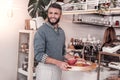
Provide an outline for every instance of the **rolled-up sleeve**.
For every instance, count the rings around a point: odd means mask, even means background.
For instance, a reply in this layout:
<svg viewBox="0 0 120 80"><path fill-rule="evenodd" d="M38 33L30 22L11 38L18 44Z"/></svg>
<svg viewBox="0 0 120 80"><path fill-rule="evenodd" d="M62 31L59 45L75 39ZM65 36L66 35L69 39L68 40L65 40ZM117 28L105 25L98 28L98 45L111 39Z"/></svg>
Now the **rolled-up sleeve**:
<svg viewBox="0 0 120 80"><path fill-rule="evenodd" d="M45 61L48 55L45 53L45 36L44 32L40 31L38 33L38 30L35 34L34 39L34 50L35 58L37 62L41 62L45 63Z"/></svg>

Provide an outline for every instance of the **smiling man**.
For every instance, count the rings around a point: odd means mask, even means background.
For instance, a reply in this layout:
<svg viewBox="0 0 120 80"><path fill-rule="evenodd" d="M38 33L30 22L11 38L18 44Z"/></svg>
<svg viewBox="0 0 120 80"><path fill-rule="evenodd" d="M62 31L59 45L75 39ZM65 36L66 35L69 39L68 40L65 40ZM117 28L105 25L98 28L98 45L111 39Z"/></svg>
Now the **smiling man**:
<svg viewBox="0 0 120 80"><path fill-rule="evenodd" d="M58 24L60 20L60 18L62 14L62 9L60 5L56 3L54 3L50 5L48 9L48 19L37 31L34 37L34 48L35 58L39 63L36 68L36 80L61 80L62 69L63 70L67 70L67 67L69 67L68 63L64 62L65 57L66 59L75 58L69 54L66 54L65 43L65 34L63 30ZM44 76L47 75L46 77Z"/></svg>

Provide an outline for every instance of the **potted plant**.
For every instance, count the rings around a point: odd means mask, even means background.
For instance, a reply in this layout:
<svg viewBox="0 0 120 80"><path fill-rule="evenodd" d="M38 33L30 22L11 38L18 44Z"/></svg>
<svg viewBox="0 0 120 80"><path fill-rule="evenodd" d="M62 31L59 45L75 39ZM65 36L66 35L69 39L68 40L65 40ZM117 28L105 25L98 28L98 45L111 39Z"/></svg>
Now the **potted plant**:
<svg viewBox="0 0 120 80"><path fill-rule="evenodd" d="M28 12L32 19L30 21L30 28L34 30L38 29L45 21L45 20L47 17L47 10L48 6L52 3L51 0L29 0L28 5Z"/></svg>
<svg viewBox="0 0 120 80"><path fill-rule="evenodd" d="M28 5L28 10L29 14L32 18L41 17L44 19L46 19L47 15L47 9L49 5L50 3L51 5L51 0L29 0Z"/></svg>

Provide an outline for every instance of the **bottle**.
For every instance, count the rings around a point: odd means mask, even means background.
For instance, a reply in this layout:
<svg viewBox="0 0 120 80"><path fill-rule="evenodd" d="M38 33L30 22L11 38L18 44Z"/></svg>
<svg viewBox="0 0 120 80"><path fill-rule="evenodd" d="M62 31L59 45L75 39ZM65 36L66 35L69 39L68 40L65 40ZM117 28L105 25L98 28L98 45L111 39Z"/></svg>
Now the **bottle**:
<svg viewBox="0 0 120 80"><path fill-rule="evenodd" d="M69 50L70 49L74 49L74 44L73 46L74 42L74 38L71 38L70 43L68 45Z"/></svg>
<svg viewBox="0 0 120 80"><path fill-rule="evenodd" d="M22 64L22 69L26 71L27 71L28 67L28 57L27 55L24 59L23 63Z"/></svg>
<svg viewBox="0 0 120 80"><path fill-rule="evenodd" d="M28 67L28 63L24 61L22 64L22 69L26 71L27 71Z"/></svg>

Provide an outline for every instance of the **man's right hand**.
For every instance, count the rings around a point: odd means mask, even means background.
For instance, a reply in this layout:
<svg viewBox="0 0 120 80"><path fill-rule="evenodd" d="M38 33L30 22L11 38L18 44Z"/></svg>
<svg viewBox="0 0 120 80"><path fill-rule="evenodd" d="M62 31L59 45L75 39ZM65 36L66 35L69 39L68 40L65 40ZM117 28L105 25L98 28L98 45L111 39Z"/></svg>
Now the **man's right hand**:
<svg viewBox="0 0 120 80"><path fill-rule="evenodd" d="M60 61L57 61L56 65L63 70L69 70L66 68L70 67L68 63Z"/></svg>
<svg viewBox="0 0 120 80"><path fill-rule="evenodd" d="M61 61L48 57L47 56L46 63L53 64L59 67L59 68L63 70L67 70L68 67L70 67L68 63Z"/></svg>

